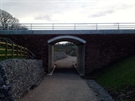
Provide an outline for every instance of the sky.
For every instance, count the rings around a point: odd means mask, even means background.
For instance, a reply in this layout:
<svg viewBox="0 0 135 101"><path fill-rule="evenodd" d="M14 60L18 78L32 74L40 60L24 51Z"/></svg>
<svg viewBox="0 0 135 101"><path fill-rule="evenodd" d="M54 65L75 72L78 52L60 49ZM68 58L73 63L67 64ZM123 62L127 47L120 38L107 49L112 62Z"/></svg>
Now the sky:
<svg viewBox="0 0 135 101"><path fill-rule="evenodd" d="M0 9L7 11L9 13L18 19L20 23L110 23L135 22L135 0L0 0Z"/></svg>

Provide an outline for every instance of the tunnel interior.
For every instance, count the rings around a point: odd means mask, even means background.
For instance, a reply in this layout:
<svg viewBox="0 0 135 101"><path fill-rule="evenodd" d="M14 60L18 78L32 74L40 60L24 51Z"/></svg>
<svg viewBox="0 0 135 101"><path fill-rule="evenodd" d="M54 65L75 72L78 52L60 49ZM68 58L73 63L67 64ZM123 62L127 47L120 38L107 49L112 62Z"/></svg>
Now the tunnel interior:
<svg viewBox="0 0 135 101"><path fill-rule="evenodd" d="M55 68L54 65L52 65L54 61L53 62L54 54L54 46L57 42L64 41L68 41L73 43L76 44L77 48L77 63L76 67L75 67L78 72L81 76L84 76L85 74L85 45L86 41L78 37L73 36L69 36L65 35L66 36L61 36L55 37L49 40L48 41L48 54L49 52L48 58L49 62L48 60L48 75L52 75Z"/></svg>

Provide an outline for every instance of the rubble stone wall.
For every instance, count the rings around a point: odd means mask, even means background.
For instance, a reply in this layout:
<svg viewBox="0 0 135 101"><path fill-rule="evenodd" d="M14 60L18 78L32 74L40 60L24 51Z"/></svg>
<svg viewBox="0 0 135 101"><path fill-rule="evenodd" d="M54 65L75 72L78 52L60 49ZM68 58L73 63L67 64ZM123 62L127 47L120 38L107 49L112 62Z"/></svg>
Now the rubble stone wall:
<svg viewBox="0 0 135 101"><path fill-rule="evenodd" d="M65 52L54 52L54 61L55 61L63 59L68 57L67 56Z"/></svg>
<svg viewBox="0 0 135 101"><path fill-rule="evenodd" d="M27 92L37 86L38 86L41 81L44 77L44 71L43 64L42 60L36 60L14 59L10 59L0 62L0 101L14 101L14 100L19 98Z"/></svg>

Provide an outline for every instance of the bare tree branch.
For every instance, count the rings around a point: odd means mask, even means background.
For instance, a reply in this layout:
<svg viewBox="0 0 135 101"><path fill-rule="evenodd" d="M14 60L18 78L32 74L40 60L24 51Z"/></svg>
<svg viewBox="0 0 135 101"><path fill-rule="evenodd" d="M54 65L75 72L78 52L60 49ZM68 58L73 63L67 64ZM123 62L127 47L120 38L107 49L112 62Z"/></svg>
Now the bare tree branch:
<svg viewBox="0 0 135 101"><path fill-rule="evenodd" d="M10 14L7 12L3 10L0 10L0 15L1 13L0 18L0 30L26 30L28 29L24 26L23 26L20 24L18 19L14 17Z"/></svg>

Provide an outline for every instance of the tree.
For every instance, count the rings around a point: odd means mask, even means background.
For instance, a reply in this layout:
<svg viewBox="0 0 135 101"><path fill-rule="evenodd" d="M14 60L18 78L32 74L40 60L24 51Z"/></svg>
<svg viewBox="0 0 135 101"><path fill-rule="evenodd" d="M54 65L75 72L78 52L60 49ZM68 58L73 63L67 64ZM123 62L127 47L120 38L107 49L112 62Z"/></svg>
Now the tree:
<svg viewBox="0 0 135 101"><path fill-rule="evenodd" d="M18 19L14 17L10 14L7 12L3 10L0 10L0 30L26 30L28 29L24 26L23 26L20 24Z"/></svg>

